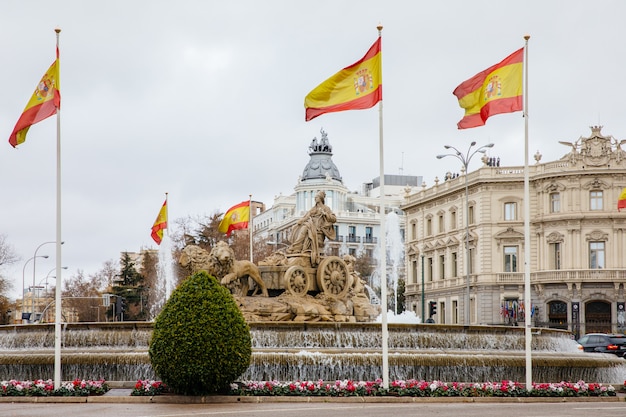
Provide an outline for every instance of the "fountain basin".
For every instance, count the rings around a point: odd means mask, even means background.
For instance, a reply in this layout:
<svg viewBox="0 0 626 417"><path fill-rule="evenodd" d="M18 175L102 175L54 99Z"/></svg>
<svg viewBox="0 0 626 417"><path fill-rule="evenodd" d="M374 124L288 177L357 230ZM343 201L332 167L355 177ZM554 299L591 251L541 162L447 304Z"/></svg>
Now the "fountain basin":
<svg viewBox="0 0 626 417"><path fill-rule="evenodd" d="M250 367L239 379L250 380L373 380L382 377L381 325L376 323L271 323L251 323L253 350ZM525 329L505 326L447 326L404 324L389 324L389 376L391 380L402 379L440 380L448 382L480 382L506 380L525 381ZM151 367L147 351L152 331L152 323L139 322L87 323L65 325L63 331L63 345L61 350L62 380L78 378L91 379L103 378L109 381L135 381L139 379L158 379ZM626 361L613 355L581 353L567 332L549 329L533 329L532 354L533 382L579 381L621 384L626 378ZM54 325L0 325L0 380L52 378L54 371Z"/></svg>

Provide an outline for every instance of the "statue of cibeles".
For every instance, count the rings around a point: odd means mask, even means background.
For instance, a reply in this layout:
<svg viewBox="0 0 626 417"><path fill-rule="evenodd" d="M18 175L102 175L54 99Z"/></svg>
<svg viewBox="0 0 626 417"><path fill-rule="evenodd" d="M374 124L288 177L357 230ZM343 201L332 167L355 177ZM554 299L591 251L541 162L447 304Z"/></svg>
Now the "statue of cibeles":
<svg viewBox="0 0 626 417"><path fill-rule="evenodd" d="M325 205L325 191L319 191L314 198L316 203L296 224L292 230L293 242L290 247L285 251L289 254L301 254L310 252L311 266L316 267L320 261L320 252L324 245L325 238L332 240L336 240L336 233L334 228L334 224L337 220L336 216L329 207Z"/></svg>

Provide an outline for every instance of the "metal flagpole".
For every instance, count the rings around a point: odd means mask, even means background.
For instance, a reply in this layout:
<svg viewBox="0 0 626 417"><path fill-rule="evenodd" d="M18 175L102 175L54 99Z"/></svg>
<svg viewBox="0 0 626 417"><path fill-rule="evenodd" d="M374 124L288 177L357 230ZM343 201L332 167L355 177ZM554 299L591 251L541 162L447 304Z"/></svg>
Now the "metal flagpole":
<svg viewBox="0 0 626 417"><path fill-rule="evenodd" d="M56 283L55 306L55 348L54 371L54 385L55 389L59 389L61 385L61 326L62 308L61 304L62 278L62 262L61 249L62 245L61 226L61 151L60 106L56 109L57 121L57 153L56 202ZM55 28L56 36L57 72L60 78L59 39L61 28ZM60 89L60 80L56 79L57 87Z"/></svg>
<svg viewBox="0 0 626 417"><path fill-rule="evenodd" d="M380 99L379 106L379 136L380 180L380 254L381 261L380 270L381 289L382 329L382 358L383 388L389 388L388 345L387 306L387 299L386 242L386 215L385 211L384 170L383 121L383 103ZM383 25L377 26L379 39L381 36ZM381 81L382 79L382 52L381 54Z"/></svg>
<svg viewBox="0 0 626 417"><path fill-rule="evenodd" d="M253 230L252 231L253 224L253 220L252 199L252 194L250 194L249 197L249 219L248 230L249 232L250 262L253 262L253 238L252 234Z"/></svg>
<svg viewBox="0 0 626 417"><path fill-rule="evenodd" d="M525 289L524 294L525 321L525 356L526 378L526 388L529 392L532 388L532 366L531 349L532 345L531 318L531 306L530 267L530 207L529 184L529 169L528 156L529 152L528 135L528 41L531 35L525 35L524 64L524 118L525 122L524 181L524 281L524 285Z"/></svg>

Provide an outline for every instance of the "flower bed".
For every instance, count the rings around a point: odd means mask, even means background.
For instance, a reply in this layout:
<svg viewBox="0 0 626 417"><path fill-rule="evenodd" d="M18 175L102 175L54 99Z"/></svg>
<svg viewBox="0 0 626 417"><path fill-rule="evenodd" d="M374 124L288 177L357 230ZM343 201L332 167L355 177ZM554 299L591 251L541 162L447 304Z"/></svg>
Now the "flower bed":
<svg viewBox="0 0 626 417"><path fill-rule="evenodd" d="M575 382L545 383L533 383L532 390L528 391L523 384L512 381L508 381L481 383L449 383L438 381L399 380L391 382L387 390L382 385L382 380L372 381L353 381L349 380L337 381L333 384L320 381L300 381L284 383L276 381L249 381L231 385L230 393L234 395L251 396L327 396L336 397L359 396L382 396L441 397L593 397L616 396L615 389L611 386L606 386L596 383Z"/></svg>
<svg viewBox="0 0 626 417"><path fill-rule="evenodd" d="M131 396L151 396L160 395L168 391L167 387L164 383L160 381L150 380L138 380L135 385L131 392Z"/></svg>
<svg viewBox="0 0 626 417"><path fill-rule="evenodd" d="M51 379L45 380L40 379L32 381L21 381L13 380L0 382L0 397L5 396L37 396L41 397L46 396L85 396L102 395L110 389L104 380L100 380L96 381L76 379L62 384L58 389L54 389L54 384Z"/></svg>

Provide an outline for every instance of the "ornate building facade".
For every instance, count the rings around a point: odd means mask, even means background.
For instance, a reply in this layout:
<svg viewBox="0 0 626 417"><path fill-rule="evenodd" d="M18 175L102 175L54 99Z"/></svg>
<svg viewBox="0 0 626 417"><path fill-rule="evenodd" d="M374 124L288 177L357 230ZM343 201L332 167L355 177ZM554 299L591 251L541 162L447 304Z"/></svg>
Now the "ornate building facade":
<svg viewBox="0 0 626 417"><path fill-rule="evenodd" d="M625 332L626 236L626 213L617 210L618 197L626 185L626 153L620 148L625 141L602 135L600 126L592 126L590 137L581 137L574 142L559 142L570 147L570 152L557 161L541 163L541 155L537 152L534 165L529 166L530 216L530 259L524 259L525 250L523 201L524 193L524 167L494 164L484 156L482 168L450 178L409 195L401 208L406 212L407 309L421 312L422 302L436 306L435 323L466 323L467 279L469 275L470 324L516 324L523 321L525 308L531 308L533 325L571 330L576 336L592 332ZM530 266L531 300L524 300L524 265ZM466 202L465 174L468 182L468 206ZM469 242L469 259L467 259L465 242Z"/></svg>

